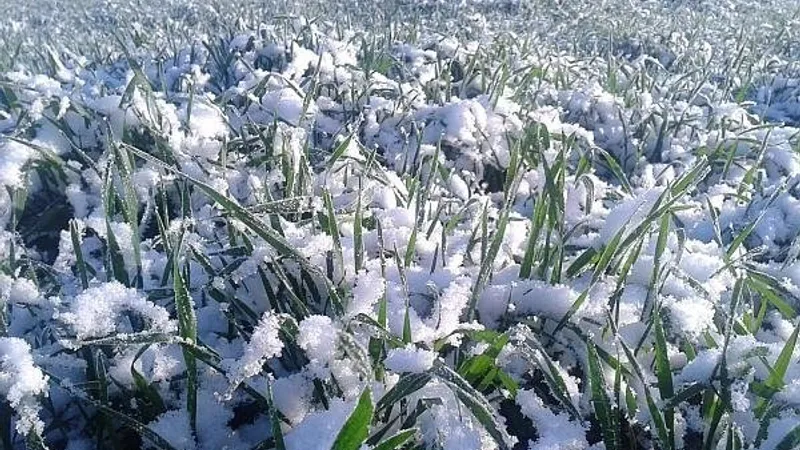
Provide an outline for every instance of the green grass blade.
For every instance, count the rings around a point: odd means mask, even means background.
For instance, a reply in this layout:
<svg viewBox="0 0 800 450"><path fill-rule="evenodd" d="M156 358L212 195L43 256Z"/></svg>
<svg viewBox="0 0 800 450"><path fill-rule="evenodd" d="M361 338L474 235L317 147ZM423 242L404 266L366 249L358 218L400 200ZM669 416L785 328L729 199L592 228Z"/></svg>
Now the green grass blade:
<svg viewBox="0 0 800 450"><path fill-rule="evenodd" d="M122 182L123 215L131 229L131 245L133 249L134 261L136 268L136 287L141 288L143 283L142 276L142 264L140 244L141 239L138 220L138 212L139 202L133 184L132 176L133 170L130 155L117 145L112 144L115 154L115 166Z"/></svg>
<svg viewBox="0 0 800 450"><path fill-rule="evenodd" d="M74 220L70 220L70 229L71 241L73 248L73 252L75 253L77 270L83 290L88 288L88 278L86 265L81 247L81 241L77 224Z"/></svg>
<svg viewBox="0 0 800 450"><path fill-rule="evenodd" d="M777 450L795 450L800 447L800 424L798 426L792 429L778 444L775 448Z"/></svg>
<svg viewBox="0 0 800 450"><path fill-rule="evenodd" d="M356 273L360 271L363 267L364 259L363 225L363 207L361 182L359 180L359 185L357 203L354 219L353 237L354 255L354 268Z"/></svg>
<svg viewBox="0 0 800 450"><path fill-rule="evenodd" d="M265 397L268 403L267 406L267 414L269 415L271 424L272 436L274 440L274 446L275 450L286 450L279 413L274 405L272 390L272 383L268 381L266 388L266 393Z"/></svg>
<svg viewBox="0 0 800 450"><path fill-rule="evenodd" d="M587 346L588 368L592 403L594 407L595 415L599 422L603 439L607 449L613 450L618 448L617 431L617 426L611 404L608 398L606 386L599 358L594 344L589 342Z"/></svg>
<svg viewBox="0 0 800 450"><path fill-rule="evenodd" d="M777 391L783 388L784 384L784 378L789 367L797 342L800 331L800 323L799 321L791 335L790 335L777 359L769 376L765 383L769 387L774 389Z"/></svg>
<svg viewBox="0 0 800 450"><path fill-rule="evenodd" d="M467 320L471 321L476 318L476 307L482 291L488 281L493 269L495 259L500 249L509 219L509 208L504 208L500 214L493 238L489 247L488 251L482 260L480 270L472 289L466 314Z"/></svg>
<svg viewBox="0 0 800 450"><path fill-rule="evenodd" d="M412 437L416 435L417 429L410 429L404 430L388 438L376 446L375 445L374 450L395 450L400 448L406 444Z"/></svg>
<svg viewBox="0 0 800 450"><path fill-rule="evenodd" d="M349 417L339 432L333 445L331 450L358 450L368 437L370 424L373 416L374 406L372 401L370 389L368 388L363 391L353 412Z"/></svg>
<svg viewBox="0 0 800 450"><path fill-rule="evenodd" d="M375 412L380 413L385 410L389 410L400 400L424 387L432 378L431 374L426 373L416 373L403 375L393 387L381 397L381 399L377 402Z"/></svg>
<svg viewBox="0 0 800 450"><path fill-rule="evenodd" d="M501 450L511 450L510 444L511 440L504 427L498 419L497 415L492 407L483 395L474 388L463 378L459 374L440 362L434 364L434 373L451 388L459 399L470 411L494 440Z"/></svg>
<svg viewBox="0 0 800 450"><path fill-rule="evenodd" d="M178 318L178 327L181 338L194 345L197 341L197 321L193 303L182 273L181 274L180 253L182 249L182 242L179 241L174 247L173 265L173 286L175 298L175 305ZM191 429L196 433L197 408L197 393L198 385L197 364L194 353L183 347L183 355L187 370L187 411L189 412Z"/></svg>
<svg viewBox="0 0 800 450"><path fill-rule="evenodd" d="M336 259L335 261L338 267L343 268L344 264L343 253L340 235L336 217L333 206L333 200L330 192L326 189L323 193L323 200L327 215L328 234L330 234L334 244L334 254Z"/></svg>
<svg viewBox="0 0 800 450"><path fill-rule="evenodd" d="M655 331L655 337L656 371L661 398L665 400L671 399L674 395L674 390L665 334L663 329L660 310L656 310L653 318ZM668 432L668 442L665 443L668 449L675 449L674 412L672 408L664 408L664 419Z"/></svg>

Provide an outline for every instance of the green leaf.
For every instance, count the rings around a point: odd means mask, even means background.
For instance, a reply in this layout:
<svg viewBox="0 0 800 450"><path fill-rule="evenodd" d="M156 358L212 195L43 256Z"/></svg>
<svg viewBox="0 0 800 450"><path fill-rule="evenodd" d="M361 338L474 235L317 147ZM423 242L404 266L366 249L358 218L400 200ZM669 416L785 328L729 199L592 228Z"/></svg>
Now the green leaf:
<svg viewBox="0 0 800 450"><path fill-rule="evenodd" d="M361 395L354 411L349 417L340 431L332 447L332 450L358 450L364 442L368 436L370 423L373 416L374 406L372 401L370 389L366 388Z"/></svg>
<svg viewBox="0 0 800 450"><path fill-rule="evenodd" d="M530 222L531 228L528 236L526 249L518 276L522 279L526 279L530 277L533 263L536 255L536 246L538 241L541 228L543 226L547 212L546 207L545 197L547 193L545 192L538 197L535 204Z"/></svg>
<svg viewBox="0 0 800 450"><path fill-rule="evenodd" d="M114 202L116 195L112 181L110 163L106 169L104 180L103 195L105 217L107 250L106 259L107 267L113 275L116 280L129 287L129 280L124 261L123 255L111 225L111 219L114 215Z"/></svg>
<svg viewBox="0 0 800 450"><path fill-rule="evenodd" d="M193 345L197 343L197 321L193 303L180 268L179 260L183 242L179 241L173 248L173 285L178 322L179 335L185 340ZM192 430L196 433L197 404L197 391L198 385L197 364L194 354L186 348L183 348L183 354L187 370L187 409L189 413Z"/></svg>
<svg viewBox="0 0 800 450"><path fill-rule="evenodd" d="M106 216L107 248L107 256L114 279L127 286L129 286L129 279L128 274L125 268L124 258L121 249L111 226L108 216Z"/></svg>
<svg viewBox="0 0 800 450"><path fill-rule="evenodd" d="M776 201L780 194L784 192L786 188L785 184L778 186L770 196L758 216L743 229L740 232L734 239L726 251L726 257L731 258L735 253L739 246L741 246L749 235L754 231L756 227L770 209L769 207Z"/></svg>
<svg viewBox="0 0 800 450"><path fill-rule="evenodd" d="M81 286L83 289L87 289L89 285L88 284L87 268L82 252L80 235L77 224L74 219L69 222L71 241L76 260L76 265L78 274L81 281Z"/></svg>
<svg viewBox="0 0 800 450"><path fill-rule="evenodd" d="M285 450L285 445L280 420L279 414L274 405L271 382L268 382L266 388L267 412L270 417L271 427L275 446L275 450Z"/></svg>
<svg viewBox="0 0 800 450"><path fill-rule="evenodd" d="M363 226L363 216L362 193L361 183L359 180L359 185L356 211L355 212L353 234L354 258L354 270L357 272L361 270L363 266L364 260Z"/></svg>
<svg viewBox="0 0 800 450"><path fill-rule="evenodd" d="M134 260L136 267L136 287L141 288L143 283L142 274L142 265L140 243L141 239L139 230L138 215L139 202L133 185L132 174L134 170L132 166L131 159L128 153L118 146L111 143L115 154L115 166L122 182L123 215L131 229L131 245L133 249Z"/></svg>
<svg viewBox="0 0 800 450"><path fill-rule="evenodd" d="M612 239L604 248L595 267L589 287L583 291L557 325L553 333L554 334L561 330L565 326L569 320L580 308L587 298L591 289L600 279L603 274L610 264L613 257L616 253L625 230L627 226L623 226L615 235Z"/></svg>
<svg viewBox="0 0 800 450"><path fill-rule="evenodd" d="M388 438L376 446L375 445L374 450L394 450L399 448L407 442L411 438L417 433L417 429L407 429L400 432Z"/></svg>
<svg viewBox="0 0 800 450"><path fill-rule="evenodd" d="M498 414L494 410L486 398L457 373L447 366L438 361L435 364L434 371L439 378L446 383L464 405L469 409L472 414L481 424L487 432L495 441L501 450L511 450L509 443L511 440L498 418Z"/></svg>
<svg viewBox="0 0 800 450"><path fill-rule="evenodd" d="M798 324L784 346L774 365L773 370L765 383L768 386L775 389L776 391L781 389L784 385L784 377L788 369L797 341L800 330L800 321Z"/></svg>
<svg viewBox="0 0 800 450"><path fill-rule="evenodd" d="M509 221L510 205L506 205L500 213L494 233L494 235L487 253L481 262L479 273L472 288L468 307L466 313L467 320L471 321L475 319L476 307L481 294L492 272L495 260L501 246L507 225Z"/></svg>
<svg viewBox="0 0 800 450"><path fill-rule="evenodd" d="M603 439L607 449L611 450L618 448L617 435L617 429L611 404L607 395L606 385L596 348L592 342L588 342L587 345L588 366L590 386L595 414L599 422Z"/></svg>
<svg viewBox="0 0 800 450"><path fill-rule="evenodd" d="M134 381L135 391L140 403L137 405L140 411L140 417L144 420L148 422L154 419L167 410L155 383L148 383L144 376L135 369L136 362L150 346L148 342L137 352L130 366L130 371ZM107 397L106 392L97 397L102 401L107 401ZM88 351L92 347L86 347Z"/></svg>
<svg viewBox="0 0 800 450"><path fill-rule="evenodd" d="M329 171L342 156L348 148L350 143L354 136L354 133L352 133L344 139L334 150L330 158L327 163L327 167Z"/></svg>
<svg viewBox="0 0 800 450"><path fill-rule="evenodd" d="M598 148L593 149L599 152L603 157L608 165L608 167L620 182L624 190L629 194L633 192L629 181L622 168L613 156L604 150Z"/></svg>
<svg viewBox="0 0 800 450"><path fill-rule="evenodd" d="M643 390L645 395L647 405L658 437L664 447L668 447L669 436L663 416L652 395L642 368L633 352L623 340L619 339L617 342L622 348L630 364L633 368L636 375L645 386Z"/></svg>
<svg viewBox="0 0 800 450"><path fill-rule="evenodd" d="M708 386L702 383L693 383L685 388L678 392L672 397L665 402L664 407L669 408L673 408L699 394L702 393L708 389Z"/></svg>
<svg viewBox="0 0 800 450"><path fill-rule="evenodd" d="M581 414L571 400L566 384L555 363L536 340L528 337L527 341L521 346L523 356L532 361L540 370L543 376L545 383L556 398L563 405L574 420L581 420Z"/></svg>
<svg viewBox="0 0 800 450"><path fill-rule="evenodd" d="M800 424L798 426L792 429L778 444L775 448L777 450L796 450L800 445Z"/></svg>
<svg viewBox="0 0 800 450"><path fill-rule="evenodd" d="M655 336L656 370L661 398L666 400L671 399L674 395L674 389L665 336L662 323L660 310L656 310L653 318L655 329ZM663 443L670 449L675 449L674 411L669 407L664 409L664 418L668 432L668 438L669 442Z"/></svg>
<svg viewBox="0 0 800 450"><path fill-rule="evenodd" d="M336 265L341 268L344 268L342 244L336 216L334 210L332 197L329 190L326 189L323 193L323 200L327 216L328 233L330 234L334 244L334 254L336 258Z"/></svg>
<svg viewBox="0 0 800 450"><path fill-rule="evenodd" d="M376 412L381 412L387 409L391 409L395 403L424 387L432 378L431 374L426 373L416 373L403 375L398 381L377 403L376 408Z"/></svg>
<svg viewBox="0 0 800 450"><path fill-rule="evenodd" d="M31 429L25 437L25 444L27 450L49 450L43 439L35 430Z"/></svg>

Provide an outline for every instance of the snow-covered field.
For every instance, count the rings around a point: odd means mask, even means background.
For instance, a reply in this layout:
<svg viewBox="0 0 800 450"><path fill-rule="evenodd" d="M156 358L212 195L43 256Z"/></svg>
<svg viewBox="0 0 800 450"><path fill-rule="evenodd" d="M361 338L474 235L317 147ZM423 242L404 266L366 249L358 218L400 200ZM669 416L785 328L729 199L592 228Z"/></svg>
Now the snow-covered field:
<svg viewBox="0 0 800 450"><path fill-rule="evenodd" d="M800 25L800 2L784 0L461 0L325 1L223 0L34 0L4 3L0 31L0 394L0 449L306 449L764 450L800 448Z"/></svg>

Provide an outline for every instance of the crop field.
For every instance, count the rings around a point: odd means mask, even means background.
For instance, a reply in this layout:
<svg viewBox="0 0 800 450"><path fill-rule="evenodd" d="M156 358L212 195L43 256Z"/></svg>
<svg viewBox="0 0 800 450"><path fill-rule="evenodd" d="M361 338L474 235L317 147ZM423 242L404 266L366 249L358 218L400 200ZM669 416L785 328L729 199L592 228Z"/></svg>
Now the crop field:
<svg viewBox="0 0 800 450"><path fill-rule="evenodd" d="M794 450L800 444L800 0L257 0L0 0L0 450L158 450Z"/></svg>

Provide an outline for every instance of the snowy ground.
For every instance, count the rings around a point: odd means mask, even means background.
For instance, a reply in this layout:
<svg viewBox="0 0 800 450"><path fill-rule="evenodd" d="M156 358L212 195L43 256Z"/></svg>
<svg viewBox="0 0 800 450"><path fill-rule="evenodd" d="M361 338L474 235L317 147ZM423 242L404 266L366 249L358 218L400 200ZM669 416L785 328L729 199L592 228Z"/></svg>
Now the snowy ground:
<svg viewBox="0 0 800 450"><path fill-rule="evenodd" d="M99 0L7 2L0 28L0 382L0 448L103 449L444 449L610 450L615 449L795 449L800 443L800 168L800 2L775 0L549 1L518 0L266 1Z"/></svg>

